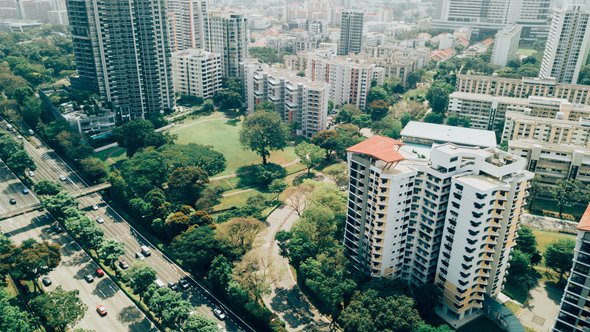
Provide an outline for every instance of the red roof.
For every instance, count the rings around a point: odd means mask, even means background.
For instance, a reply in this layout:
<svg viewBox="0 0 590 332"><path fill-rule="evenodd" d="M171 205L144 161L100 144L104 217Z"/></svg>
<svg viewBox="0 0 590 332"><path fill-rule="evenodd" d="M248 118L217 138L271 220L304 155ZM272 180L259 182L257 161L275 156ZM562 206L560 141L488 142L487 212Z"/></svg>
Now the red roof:
<svg viewBox="0 0 590 332"><path fill-rule="evenodd" d="M380 136L374 136L349 148L346 151L355 153L368 155L388 163L396 162L406 159L397 151L399 147L403 145L401 141L386 137Z"/></svg>
<svg viewBox="0 0 590 332"><path fill-rule="evenodd" d="M590 231L590 204L589 204L583 215L578 224L577 229L583 231Z"/></svg>

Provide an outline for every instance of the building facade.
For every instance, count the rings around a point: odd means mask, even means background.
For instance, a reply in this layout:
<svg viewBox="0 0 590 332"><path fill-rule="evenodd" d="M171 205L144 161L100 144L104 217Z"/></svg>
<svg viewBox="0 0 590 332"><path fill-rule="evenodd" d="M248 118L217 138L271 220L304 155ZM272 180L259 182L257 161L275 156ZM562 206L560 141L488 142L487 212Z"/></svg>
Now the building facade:
<svg viewBox="0 0 590 332"><path fill-rule="evenodd" d="M114 1L86 0L67 0L66 4L70 23L75 57L80 80L85 87L98 92L102 99L103 104L115 111L120 120L124 121L136 118L143 118L147 113L162 112L174 108L174 98L171 74L170 53L165 5L163 0L136 0Z"/></svg>
<svg viewBox="0 0 590 332"><path fill-rule="evenodd" d="M219 54L208 52L201 49L195 49L193 48L182 51L172 53L172 66L174 87L174 91L183 95L197 96L204 98L212 98L217 90L221 88L221 79L222 75L221 62L221 58Z"/></svg>
<svg viewBox="0 0 590 332"><path fill-rule="evenodd" d="M492 64L503 66L506 66L508 60L515 58L517 53L519 44L522 27L518 25L514 24L506 27L501 30L496 34L494 44L492 56L491 60Z"/></svg>
<svg viewBox="0 0 590 332"><path fill-rule="evenodd" d="M354 10L348 9L341 12L340 30L340 39L338 51L338 55L347 55L351 53L358 53L361 51L363 34L364 16L364 12L361 10Z"/></svg>
<svg viewBox="0 0 590 332"><path fill-rule="evenodd" d="M355 263L358 269L374 277L399 278L417 286L433 282L442 290L441 311L446 320L456 321L478 312L482 307L484 295L494 297L500 292L518 227L519 218L532 174L524 170L525 160L494 148L483 149L457 146L450 143L434 146L428 158L419 158L409 150L404 150L402 142L379 136L374 136L348 149L349 188L348 211L344 237L345 252Z"/></svg>
<svg viewBox="0 0 590 332"><path fill-rule="evenodd" d="M207 1L203 0L168 0L167 5L170 34L170 38L172 51L181 51L190 48L205 48L205 37L204 26L207 15Z"/></svg>
<svg viewBox="0 0 590 332"><path fill-rule="evenodd" d="M553 331L558 332L581 332L590 330L590 323L587 318L590 314L590 211L590 204L578 224L577 229L576 245L574 251L573 266L561 301L560 310L554 326Z"/></svg>
<svg viewBox="0 0 590 332"><path fill-rule="evenodd" d="M247 108L249 112L254 112L258 104L264 102L271 102L283 120L287 123L296 123L297 134L310 138L319 131L327 129L327 120L329 93L330 88L329 84L313 81L308 78L298 76L294 71L274 68L256 61L249 61L243 65L244 88L247 100Z"/></svg>
<svg viewBox="0 0 590 332"><path fill-rule="evenodd" d="M569 5L564 8L556 9L553 16L545 49L543 55L539 77L543 79L550 78L554 78L561 83L576 84L582 66L586 63L590 41L590 8L586 5Z"/></svg>
<svg viewBox="0 0 590 332"><path fill-rule="evenodd" d="M214 12L210 12L205 21L205 42L207 51L220 54L222 61L223 77L234 77L240 75L240 64L247 58L249 41L248 24L247 19L241 14Z"/></svg>

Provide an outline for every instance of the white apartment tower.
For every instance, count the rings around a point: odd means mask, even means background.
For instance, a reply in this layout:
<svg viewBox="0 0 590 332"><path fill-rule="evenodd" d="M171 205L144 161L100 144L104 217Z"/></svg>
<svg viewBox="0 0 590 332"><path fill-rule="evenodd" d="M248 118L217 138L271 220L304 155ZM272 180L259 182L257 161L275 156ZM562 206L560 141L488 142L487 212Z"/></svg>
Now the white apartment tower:
<svg viewBox="0 0 590 332"><path fill-rule="evenodd" d="M514 24L506 27L501 30L496 34L494 44L491 62L496 65L505 66L509 60L516 57L518 49L522 27Z"/></svg>
<svg viewBox="0 0 590 332"><path fill-rule="evenodd" d="M351 53L359 53L361 50L363 33L364 13L362 10L356 10L348 9L341 12L340 30L340 39L338 51L338 55L347 55Z"/></svg>
<svg viewBox="0 0 590 332"><path fill-rule="evenodd" d="M590 323L587 317L590 317L590 308L589 304L590 298L590 204L578 224L577 229L577 235L573 261L573 265L561 302L560 310L555 323L553 331L558 332L584 332L590 330Z"/></svg>
<svg viewBox="0 0 590 332"><path fill-rule="evenodd" d="M67 0L66 4L67 8L80 84L99 93L104 105L108 105L124 121L135 118L143 118L148 113L163 112L174 107L174 97L171 74L170 53L165 4L164 0L122 0L112 1L90 0Z"/></svg>
<svg viewBox="0 0 590 332"><path fill-rule="evenodd" d="M203 0L168 0L167 3L170 33L171 47L173 51L181 51L190 48L205 48L205 39L204 26L207 14L207 1Z"/></svg>
<svg viewBox="0 0 590 332"><path fill-rule="evenodd" d="M248 112L254 112L257 104L264 102L271 102L284 121L297 124L297 134L309 138L319 131L327 129L327 120L329 92L329 84L321 82L313 82L308 78L297 76L296 72L284 69L279 69L254 61L243 64L243 74Z"/></svg>
<svg viewBox="0 0 590 332"><path fill-rule="evenodd" d="M550 78L554 78L561 83L576 84L581 68L586 62L590 40L590 9L588 5L568 5L563 8L556 9L553 16L540 70L539 77L543 79Z"/></svg>
<svg viewBox="0 0 590 332"><path fill-rule="evenodd" d="M205 50L192 48L186 50L172 53L172 66L174 86L174 91L177 93L205 98L212 98L217 90L221 87L221 78L222 74L221 65L221 58L219 54L203 51Z"/></svg>
<svg viewBox="0 0 590 332"><path fill-rule="evenodd" d="M521 210L524 204L528 186L533 174L524 170L525 160L494 148L461 147L450 143L433 146L428 158L418 158L399 141L379 136L374 136L348 149L349 187L348 212L344 238L345 249L358 268L374 277L400 278L418 286L434 282L443 292L441 311L447 320L456 321L478 312L482 305L484 295L494 297L500 292L518 227Z"/></svg>
<svg viewBox="0 0 590 332"><path fill-rule="evenodd" d="M239 76L240 72L240 65L247 57L249 38L247 19L242 14L238 14L215 12L210 12L205 21L205 47L207 51L217 53L221 55L222 62L223 76L226 77Z"/></svg>

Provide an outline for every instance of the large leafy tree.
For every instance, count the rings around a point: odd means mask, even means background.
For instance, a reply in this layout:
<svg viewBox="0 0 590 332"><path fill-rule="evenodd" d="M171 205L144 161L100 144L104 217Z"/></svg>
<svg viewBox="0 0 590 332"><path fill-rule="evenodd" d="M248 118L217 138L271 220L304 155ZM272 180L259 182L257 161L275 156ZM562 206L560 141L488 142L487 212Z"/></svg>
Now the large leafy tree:
<svg viewBox="0 0 590 332"><path fill-rule="evenodd" d="M11 240L7 236L0 232L0 277L5 276L12 268L14 261L14 255L15 247Z"/></svg>
<svg viewBox="0 0 590 332"><path fill-rule="evenodd" d="M125 253L125 248L122 242L111 239L110 240L106 240L101 243L97 251L98 256L108 265L114 268L114 262L121 256Z"/></svg>
<svg viewBox="0 0 590 332"><path fill-rule="evenodd" d="M426 95L426 99L428 100L431 108L434 113L444 113L447 107L449 99L449 95L453 90L453 86L447 83L438 81L433 83Z"/></svg>
<svg viewBox="0 0 590 332"><path fill-rule="evenodd" d="M6 161L10 156L23 149L22 144L14 140L11 136L4 132L0 132L0 159Z"/></svg>
<svg viewBox="0 0 590 332"><path fill-rule="evenodd" d="M541 261L542 257L538 250L536 238L532 231L529 227L521 226L518 232L518 237L516 240L517 245L517 249L526 254L530 254L530 263L533 265L538 265Z"/></svg>
<svg viewBox="0 0 590 332"><path fill-rule="evenodd" d="M48 273L57 267L61 261L59 245L47 243L48 242L38 242L33 239L26 240L14 250L14 265L11 274L18 279L32 281L34 286L34 290L37 291L37 283L33 282L39 277Z"/></svg>
<svg viewBox="0 0 590 332"><path fill-rule="evenodd" d="M127 160L122 164L121 171L122 176L130 189L139 196L141 196L155 188L162 188L167 176L166 162L157 151L149 151L135 154L133 157Z"/></svg>
<svg viewBox="0 0 590 332"><path fill-rule="evenodd" d="M215 321L203 315L199 314L194 314L189 316L184 324L182 331L189 332L218 332L219 330Z"/></svg>
<svg viewBox="0 0 590 332"><path fill-rule="evenodd" d="M172 252L176 258L180 260L193 272L199 275L203 275L208 269L214 257L218 256L221 245L215 238L213 230L207 226L202 227L192 226L185 232L174 239L171 245Z"/></svg>
<svg viewBox="0 0 590 332"><path fill-rule="evenodd" d="M152 291L146 294L146 301L151 311L161 320L163 325L173 330L180 330L180 327L185 320L190 316L191 308L191 303L182 298L182 294L167 288L159 288L154 291L152 287Z"/></svg>
<svg viewBox="0 0 590 332"><path fill-rule="evenodd" d="M79 242L83 246L89 249L98 250L104 241L104 233L103 229L97 226L96 222L88 218L87 216L79 214L75 216L70 217L65 220L65 226L68 230Z"/></svg>
<svg viewBox="0 0 590 332"><path fill-rule="evenodd" d="M6 161L6 165L15 173L20 175L24 173L27 169L31 170L35 170L36 166L34 162L24 150L20 150L9 156Z"/></svg>
<svg viewBox="0 0 590 332"><path fill-rule="evenodd" d="M58 219L63 219L65 216L65 211L69 208L77 209L78 205L77 200L66 192L61 192L56 195L52 196L46 196L42 198L42 204L45 209Z"/></svg>
<svg viewBox="0 0 590 332"><path fill-rule="evenodd" d="M526 289L530 289L536 285L538 280L540 276L538 272L532 267L531 262L531 255L520 250L517 249L512 252L512 258L510 261L509 273L507 278L509 282L515 285L519 285L521 287L526 287Z"/></svg>
<svg viewBox="0 0 590 332"><path fill-rule="evenodd" d="M334 151L336 151L339 147L338 135L336 130L323 130L318 132L312 137L311 142L316 145L326 150L326 159L329 159Z"/></svg>
<svg viewBox="0 0 590 332"><path fill-rule="evenodd" d="M168 144L163 146L158 149L162 158L166 164L169 172L180 167L196 166L207 172L210 177L225 170L226 164L226 160L223 154L209 147L197 144L191 143L186 145L176 144Z"/></svg>
<svg viewBox="0 0 590 332"><path fill-rule="evenodd" d="M208 280L212 283L215 288L219 289L226 290L231 280L232 272L232 265L224 255L219 255L215 257L211 263L211 266L208 272Z"/></svg>
<svg viewBox="0 0 590 332"><path fill-rule="evenodd" d="M127 155L131 157L139 150L149 146L159 147L167 143L169 140L165 135L154 131L155 129L152 123L146 120L140 119L132 120L117 128L113 132L113 136L119 145L120 146L126 148Z"/></svg>
<svg viewBox="0 0 590 332"><path fill-rule="evenodd" d="M41 180L34 185L34 190L37 195L47 195L52 196L56 195L62 190L62 186L60 184L46 180Z"/></svg>
<svg viewBox="0 0 590 332"><path fill-rule="evenodd" d="M132 265L127 274L129 278L130 282L130 286L136 294L137 294L142 298L146 292L153 284L157 278L155 270L146 264L142 262Z"/></svg>
<svg viewBox="0 0 590 332"><path fill-rule="evenodd" d="M571 270L573 262L572 263L573 258L575 245L575 241L568 239L563 239L552 243L548 246L545 252L545 262L546 266L555 271L559 274L559 283L563 282L563 276Z"/></svg>
<svg viewBox="0 0 590 332"><path fill-rule="evenodd" d="M263 229L264 225L262 222L253 218L233 218L228 221L218 224L215 235L216 239L226 246L230 248L236 255L241 256L251 249L257 234Z"/></svg>
<svg viewBox="0 0 590 332"><path fill-rule="evenodd" d="M559 209L559 218L563 217L562 216L563 212L565 206L573 204L582 200L583 199L583 195L581 190L577 183L573 180L561 180L556 183L556 185L551 189L551 193L557 204Z"/></svg>
<svg viewBox="0 0 590 332"><path fill-rule="evenodd" d="M257 111L246 117L240 132L240 141L243 147L253 151L262 157L264 165L267 163L267 159L270 155L271 151L284 149L287 145L288 130L277 112Z"/></svg>
<svg viewBox="0 0 590 332"><path fill-rule="evenodd" d="M85 158L79 161L79 165L80 163L80 168L85 177L92 182L96 182L102 180L107 176L107 172L104 163L99 159L94 157Z"/></svg>
<svg viewBox="0 0 590 332"><path fill-rule="evenodd" d="M378 99L373 101L368 104L367 110L371 117L371 121L376 121L380 120L385 117L388 113L390 104L386 101L382 99Z"/></svg>
<svg viewBox="0 0 590 332"><path fill-rule="evenodd" d="M311 169L315 166L321 163L326 153L324 149L316 145L305 142L302 142L295 147L295 154L299 157L301 162L307 167L307 174L310 175Z"/></svg>
<svg viewBox="0 0 590 332"><path fill-rule="evenodd" d="M78 298L79 290L68 291L64 291L60 285L53 291L40 295L31 301L31 306L41 317L45 318L47 325L48 325L60 331L65 331L67 326L72 326L82 319L88 307Z"/></svg>
<svg viewBox="0 0 590 332"><path fill-rule="evenodd" d="M279 56L277 52L273 48L267 47L249 47L248 50L249 53L252 58L255 58L264 63L270 64L277 63L281 61Z"/></svg>
<svg viewBox="0 0 590 332"><path fill-rule="evenodd" d="M18 307L11 304L7 293L5 288L1 287L0 290L0 307L3 310L0 310L0 331L21 332L26 332L33 331L34 329L31 323L31 318L28 312L22 310Z"/></svg>
<svg viewBox="0 0 590 332"><path fill-rule="evenodd" d="M201 191L209 181L207 173L198 167L194 166L190 166L186 167L180 167L172 171L168 178L167 184L168 186L168 194L170 198L177 202L192 203L198 198Z"/></svg>

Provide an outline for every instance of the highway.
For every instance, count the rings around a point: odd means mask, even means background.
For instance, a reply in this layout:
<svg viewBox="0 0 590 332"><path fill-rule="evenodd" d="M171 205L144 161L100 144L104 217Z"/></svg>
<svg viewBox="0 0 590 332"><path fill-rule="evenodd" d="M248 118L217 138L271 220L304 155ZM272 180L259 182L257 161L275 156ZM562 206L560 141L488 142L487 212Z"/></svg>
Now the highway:
<svg viewBox="0 0 590 332"><path fill-rule="evenodd" d="M89 307L83 318L75 327L103 331L158 331L147 318L107 275L101 278L96 278L93 283L89 283L84 280L85 275L94 273L98 266L92 260L75 242L66 232L57 233L53 225L55 220L46 212L35 211L30 213L5 220L0 223L0 230L12 239L13 243L18 244L29 238L51 242L59 244L61 248L61 264L48 275L53 284L46 288L50 291L61 285L66 290L78 290L80 299ZM96 305L105 305L109 313L104 317L99 316L96 310Z"/></svg>
<svg viewBox="0 0 590 332"><path fill-rule="evenodd" d="M170 282L176 282L183 277L189 277L193 286L183 294L195 307L195 311L202 313L216 320L212 310L217 306L224 308L227 314L227 319L217 322L228 331L256 331L221 303L211 294L199 285L197 281L170 260L150 243L110 206L104 202L99 194L92 194L87 196L79 198L80 208L84 209L91 218L95 220L99 215L106 221L101 225L105 234L105 239L115 239L125 244L126 252L122 258L131 265L136 259L135 254L139 249L141 245L146 245L151 248L152 255L144 261L155 270L159 279L166 284ZM64 161L43 142L34 136L24 139L24 148L37 165L36 175L31 179L36 182L40 180L48 180L61 183L65 190L72 194L75 194L88 186ZM99 205L99 210L95 211L91 208L94 204Z"/></svg>
<svg viewBox="0 0 590 332"><path fill-rule="evenodd" d="M26 187L6 165L0 160L0 215L23 208L37 204L39 202L35 196L31 193L23 194L22 189L31 189ZM16 199L14 204L9 202L12 198Z"/></svg>

